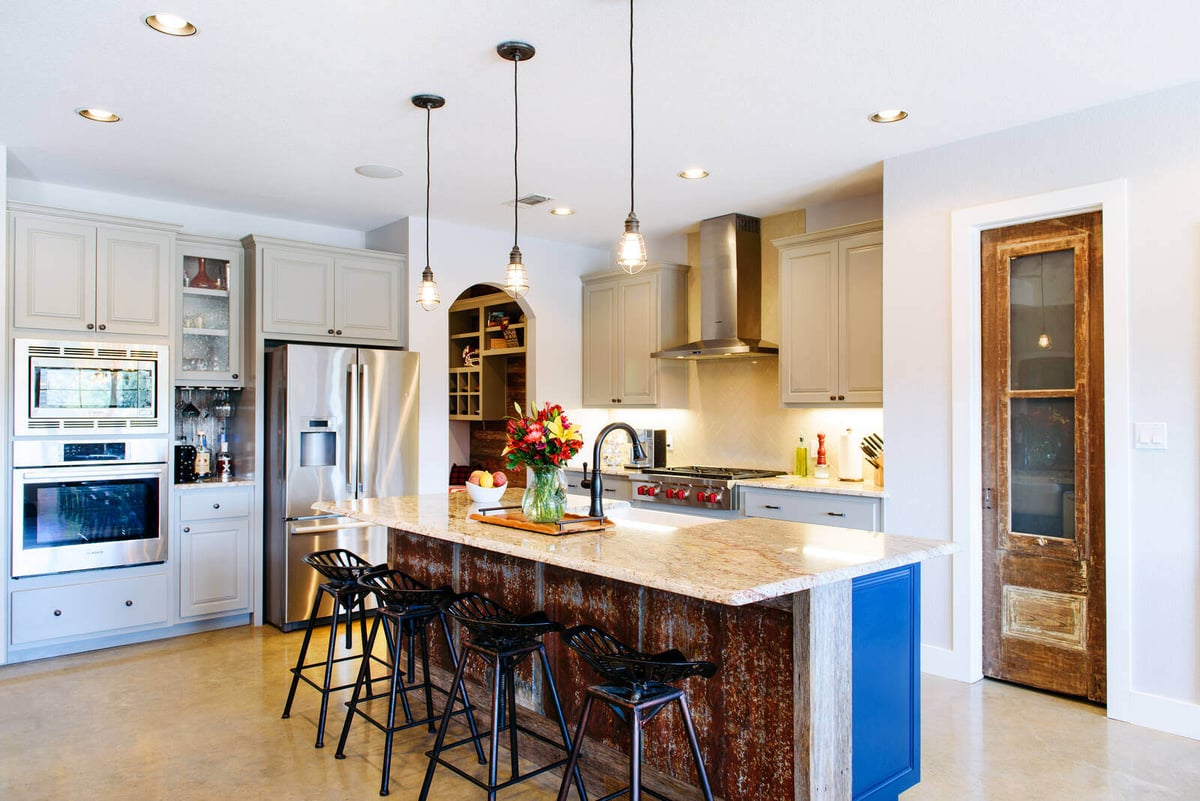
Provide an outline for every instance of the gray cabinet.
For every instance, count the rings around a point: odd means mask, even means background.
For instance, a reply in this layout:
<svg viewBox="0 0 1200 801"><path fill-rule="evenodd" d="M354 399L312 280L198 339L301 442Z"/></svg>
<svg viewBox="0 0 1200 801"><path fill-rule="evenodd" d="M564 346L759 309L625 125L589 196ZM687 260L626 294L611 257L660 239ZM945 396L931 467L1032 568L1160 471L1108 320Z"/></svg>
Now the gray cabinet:
<svg viewBox="0 0 1200 801"><path fill-rule="evenodd" d="M251 594L250 515L252 487L221 487L178 490L180 538L179 574L180 578L180 617L184 619L249 611Z"/></svg>
<svg viewBox="0 0 1200 801"><path fill-rule="evenodd" d="M651 353L687 341L687 265L654 264L635 275L613 272L583 276L583 356L582 361L583 405L589 407L637 406L642 407L687 407L687 363L651 358Z"/></svg>
<svg viewBox="0 0 1200 801"><path fill-rule="evenodd" d="M119 219L10 203L13 258L14 327L138 337L167 337L170 333L171 261L175 226L141 227L117 224Z"/></svg>
<svg viewBox="0 0 1200 801"><path fill-rule="evenodd" d="M604 473L601 480L603 494L602 498L606 501L616 500L621 501L632 501L632 487L631 480L627 475ZM568 495L590 495L590 488L583 488L580 481L586 477L590 478L591 470L585 476L582 470L566 469L565 473Z"/></svg>
<svg viewBox="0 0 1200 801"><path fill-rule="evenodd" d="M882 527L882 498L848 495L833 493L770 489L754 487L741 487L743 513L749 517L758 517L874 531L880 531Z"/></svg>
<svg viewBox="0 0 1200 801"><path fill-rule="evenodd" d="M18 646L69 638L167 624L168 620L168 587L165 573L123 578L114 578L63 585L13 591L11 595L11 611L12 619L11 644ZM119 571L107 575L117 576Z"/></svg>
<svg viewBox="0 0 1200 801"><path fill-rule="evenodd" d="M879 221L775 240L780 252L780 318L781 332L779 361L781 402L790 405L882 404L882 231Z"/></svg>
<svg viewBox="0 0 1200 801"><path fill-rule="evenodd" d="M243 253L239 242L192 236L179 236L176 241L178 270L176 274L178 317L174 364L176 385L238 387L244 386L243 351L243 319L242 308L244 289Z"/></svg>
<svg viewBox="0 0 1200 801"><path fill-rule="evenodd" d="M247 257L257 276L262 333L340 342L360 341L403 346L406 323L402 301L407 295L405 287L405 257L396 254L322 246L260 237L246 237L243 241Z"/></svg>

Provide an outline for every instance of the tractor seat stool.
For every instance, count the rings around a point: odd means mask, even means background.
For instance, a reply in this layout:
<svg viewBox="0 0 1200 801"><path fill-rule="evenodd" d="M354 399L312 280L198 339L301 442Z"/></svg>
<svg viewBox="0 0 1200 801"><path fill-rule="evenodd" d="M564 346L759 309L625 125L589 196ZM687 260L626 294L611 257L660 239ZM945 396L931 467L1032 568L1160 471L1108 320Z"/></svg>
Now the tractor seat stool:
<svg viewBox="0 0 1200 801"><path fill-rule="evenodd" d="M469 592L452 597L443 607L447 614L459 621L464 630L462 653L450 690L451 698L456 696L463 684L465 669L472 655L479 657L492 672L490 730L449 744L445 742L452 709L448 704L440 723L421 791L418 801L427 801L436 766L442 765L486 791L488 801L495 801L497 792L520 782L564 765L571 750L571 741L542 639L543 635L564 630L562 625L551 620L541 611L519 616L481 595ZM518 724L516 698L516 667L537 653L562 737L562 742L556 742ZM489 738L488 776L486 784L444 758L447 751L469 743L477 744L484 737ZM563 751L563 758L521 774L518 762L518 731ZM500 781L498 775L498 753L500 736L507 730L509 734L510 766L508 779ZM579 769L567 772L567 784L573 778L581 801L588 801Z"/></svg>
<svg viewBox="0 0 1200 801"><path fill-rule="evenodd" d="M339 759L345 759L344 750L354 716L361 716L385 734L380 796L388 795L393 739L395 732L426 724L430 732L435 731L432 695L434 689L447 697L447 710L454 704L447 691L432 683L429 666L427 627L435 621L439 622L453 668L457 670L458 660L445 615L439 604L452 600L455 592L448 586L432 589L403 572L394 569L369 572L358 581L359 587L375 596L378 606L347 712L335 756ZM388 689L372 693L367 654L372 654L381 627L387 640L391 671ZM452 714L465 714L470 731L476 738L476 751L481 764L484 758L473 713L464 686L461 690L462 708ZM415 720L408 699L408 692L424 692L425 716ZM386 722L367 712L368 702L388 698ZM422 680L416 683L415 663L418 644L420 653ZM402 707L403 721L398 724L396 718L397 697ZM406 651L407 661L401 661Z"/></svg>
<svg viewBox="0 0 1200 801"><path fill-rule="evenodd" d="M577 768L594 702L598 700L606 705L622 720L628 724L631 735L630 766L630 786L595 801L608 801L628 793L631 801L640 801L643 794L668 801L664 796L641 786L642 730L645 724L672 702L678 703L695 764L701 790L706 801L712 801L713 797L701 755L684 691L672 684L693 676L712 677L718 668L714 663L703 661L690 661L678 650L673 649L657 654L643 653L628 647L611 635L593 626L584 625L571 628L563 633L562 640L599 673L607 683L588 687L565 776ZM557 797L558 801L566 800L570 783L564 779Z"/></svg>
<svg viewBox="0 0 1200 801"><path fill-rule="evenodd" d="M365 599L369 593L356 582L372 569L381 569L351 551L339 548L314 552L302 557L303 561L312 567L327 580L318 585L296 666L290 670L294 674L281 718L289 718L296 691L301 680L322 693L315 748L323 748L324 732L330 694L353 687L354 683L332 686L334 664L361 659L358 653L335 658L339 622L343 625L346 646L348 650L353 648L353 625L356 609L362 642L366 644L367 638ZM307 653L324 595L329 595L333 602L327 654L323 662L306 663ZM323 680L319 683L306 674L317 668L323 668Z"/></svg>

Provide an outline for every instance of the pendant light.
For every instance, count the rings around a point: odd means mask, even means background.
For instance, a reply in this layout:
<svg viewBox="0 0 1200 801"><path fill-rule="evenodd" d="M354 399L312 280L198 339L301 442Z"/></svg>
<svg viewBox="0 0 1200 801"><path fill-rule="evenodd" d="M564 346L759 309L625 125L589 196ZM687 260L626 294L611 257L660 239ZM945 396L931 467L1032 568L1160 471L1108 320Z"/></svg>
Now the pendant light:
<svg viewBox="0 0 1200 801"><path fill-rule="evenodd" d="M1039 271L1040 293L1041 317L1041 332L1037 340L1037 347L1042 350L1049 350L1052 346L1052 342L1047 330L1045 320L1044 274L1044 254L1039 254Z"/></svg>
<svg viewBox="0 0 1200 801"><path fill-rule="evenodd" d="M646 265L647 261L645 242L640 232L640 224L634 211L634 130L634 0L630 0L629 56L630 104L630 210L624 224L624 232L620 238L617 248L617 263L625 273L638 274Z"/></svg>
<svg viewBox="0 0 1200 801"><path fill-rule="evenodd" d="M440 303L440 297L432 269L429 265L430 191L430 138L431 110L444 106L445 102L444 97L428 94L422 94L411 97L412 103L419 108L424 108L427 112L426 139L426 179L425 230L425 247L426 263L417 294L417 302L424 311L433 311Z"/></svg>
<svg viewBox="0 0 1200 801"><path fill-rule="evenodd" d="M497 46L497 52L502 58L513 62L514 68L513 93L514 99L514 148L513 152L514 180L514 244L510 253L503 286L504 291L514 299L522 298L529 289L528 275L524 265L518 243L519 221L519 199L518 160L519 126L518 84L517 79L519 62L523 60L527 61L535 55L535 48L526 42L506 41Z"/></svg>

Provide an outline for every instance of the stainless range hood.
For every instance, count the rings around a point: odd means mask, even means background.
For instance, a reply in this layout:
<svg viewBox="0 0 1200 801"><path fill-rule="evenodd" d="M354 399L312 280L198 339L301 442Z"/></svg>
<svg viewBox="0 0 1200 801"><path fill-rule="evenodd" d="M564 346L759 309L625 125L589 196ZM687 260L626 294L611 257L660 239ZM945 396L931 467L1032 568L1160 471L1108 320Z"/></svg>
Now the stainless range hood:
<svg viewBox="0 0 1200 801"><path fill-rule="evenodd" d="M654 358L700 359L769 356L778 355L778 345L761 340L762 292L762 269L759 219L739 214L729 214L703 221L700 225L700 331L701 339L651 354Z"/></svg>

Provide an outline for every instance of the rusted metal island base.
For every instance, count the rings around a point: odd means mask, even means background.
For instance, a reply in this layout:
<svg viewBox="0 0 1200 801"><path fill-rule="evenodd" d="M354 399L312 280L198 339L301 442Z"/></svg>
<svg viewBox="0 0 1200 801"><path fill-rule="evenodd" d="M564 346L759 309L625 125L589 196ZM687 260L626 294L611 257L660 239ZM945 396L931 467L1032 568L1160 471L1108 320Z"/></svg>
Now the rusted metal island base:
<svg viewBox="0 0 1200 801"><path fill-rule="evenodd" d="M390 527L390 564L429 584L479 592L520 613L539 609L563 624L592 623L645 652L679 648L691 658L713 660L721 666L715 677L685 682L712 788L723 801L892 799L919 780L919 562L949 552L947 543L751 518L654 533L621 526L602 533L553 538L467 521L465 503L422 496L318 504L314 508ZM699 798L688 748L678 722L664 718L648 724L643 760L645 784L675 799ZM598 714L593 720L583 765L591 794L599 795L625 785L628 742L622 727ZM575 727L586 686L597 677L553 635L545 641L568 723ZM550 708L539 673L526 669L520 678L519 703L537 713Z"/></svg>
<svg viewBox="0 0 1200 801"><path fill-rule="evenodd" d="M688 681L687 690L714 793L727 801L774 799L850 799L852 774L852 582L846 581L818 587L778 599L741 606L724 605L403 532L391 530L391 565L435 586L446 583L482 593L518 611L542 610L563 624L593 623L643 650L659 651L678 646L690 657L715 660L721 668L714 678ZM644 753L645 783L675 798L699 798L687 744L672 708L648 728ZM915 660L917 616L890 612L902 643L898 655L902 664L873 666L907 683L908 705L898 731L878 733L910 743L910 758L895 766L911 780L891 793L870 798L894 798L917 781L918 688ZM584 764L589 786L607 792L624 785L627 736L612 716L597 714L603 723L592 727L591 738L613 750L608 754L589 743ZM575 726L587 684L597 677L554 636L545 641L568 722ZM524 705L539 713L551 708L539 675L526 671L519 689ZM879 577L915 588L917 564Z"/></svg>

